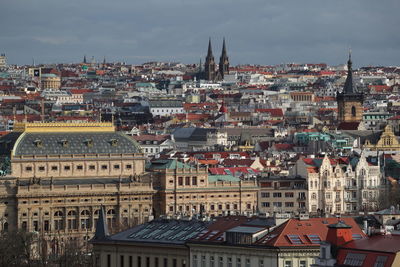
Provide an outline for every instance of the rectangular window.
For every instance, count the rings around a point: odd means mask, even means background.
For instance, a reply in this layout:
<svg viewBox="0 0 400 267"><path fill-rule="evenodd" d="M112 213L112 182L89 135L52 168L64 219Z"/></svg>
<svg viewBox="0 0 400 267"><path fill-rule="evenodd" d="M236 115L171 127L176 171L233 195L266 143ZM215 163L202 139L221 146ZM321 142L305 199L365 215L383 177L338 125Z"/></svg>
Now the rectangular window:
<svg viewBox="0 0 400 267"><path fill-rule="evenodd" d="M198 266L198 262L197 255L193 255L192 259L192 263L193 267L197 267Z"/></svg>
<svg viewBox="0 0 400 267"><path fill-rule="evenodd" d="M111 255L109 254L107 254L107 267L111 267Z"/></svg>
<svg viewBox="0 0 400 267"><path fill-rule="evenodd" d="M192 185L197 185L197 177L192 177Z"/></svg>
<svg viewBox="0 0 400 267"><path fill-rule="evenodd" d="M190 177L185 177L185 185L190 185Z"/></svg>
<svg viewBox="0 0 400 267"><path fill-rule="evenodd" d="M262 207L270 207L270 202L262 202L261 205L262 203Z"/></svg>
<svg viewBox="0 0 400 267"><path fill-rule="evenodd" d="M68 166L64 166L64 169L65 171L69 171L70 170L70 166L66 165Z"/></svg>
<svg viewBox="0 0 400 267"><path fill-rule="evenodd" d="M79 170L83 170L83 165L77 165L76 169Z"/></svg>
<svg viewBox="0 0 400 267"><path fill-rule="evenodd" d="M133 261L132 256L129 256L129 267L133 267Z"/></svg>
<svg viewBox="0 0 400 267"><path fill-rule="evenodd" d="M179 186L183 186L183 177L178 177L178 184Z"/></svg>
<svg viewBox="0 0 400 267"><path fill-rule="evenodd" d="M214 256L210 256L210 267L215 267L214 262Z"/></svg>
<svg viewBox="0 0 400 267"><path fill-rule="evenodd" d="M126 167L126 169L132 169L132 165L131 164L127 164Z"/></svg>
<svg viewBox="0 0 400 267"><path fill-rule="evenodd" d="M159 258L157 257L153 260L155 260L155 264L154 265L155 267L159 267Z"/></svg>
<svg viewBox="0 0 400 267"><path fill-rule="evenodd" d="M294 197L294 193L292 192L286 192L285 195L285 197L289 198L293 198Z"/></svg>
<svg viewBox="0 0 400 267"><path fill-rule="evenodd" d="M115 166L114 164L114 169L120 169L120 165L116 164Z"/></svg>
<svg viewBox="0 0 400 267"><path fill-rule="evenodd" d="M168 267L168 259L166 258L164 258L164 267Z"/></svg>
<svg viewBox="0 0 400 267"><path fill-rule="evenodd" d="M356 266L362 266L366 257L367 254L361 253L347 253L344 263L345 265Z"/></svg>
<svg viewBox="0 0 400 267"><path fill-rule="evenodd" d="M141 256L137 256L137 266L140 267L141 267Z"/></svg>
<svg viewBox="0 0 400 267"><path fill-rule="evenodd" d="M285 207L293 207L294 205L294 203L292 202L285 202Z"/></svg>
<svg viewBox="0 0 400 267"><path fill-rule="evenodd" d="M284 267L292 267L292 262L290 261L285 261Z"/></svg>
<svg viewBox="0 0 400 267"><path fill-rule="evenodd" d="M223 257L219 257L219 264L218 262L219 266L217 267L223 267L223 262L224 264Z"/></svg>
<svg viewBox="0 0 400 267"><path fill-rule="evenodd" d="M146 257L146 267L150 267L150 257Z"/></svg>
<svg viewBox="0 0 400 267"><path fill-rule="evenodd" d="M44 166L40 166L39 169L39 171L45 171L45 167Z"/></svg>
<svg viewBox="0 0 400 267"><path fill-rule="evenodd" d="M32 171L32 167L31 166L27 166L26 168L25 166L25 171Z"/></svg>
<svg viewBox="0 0 400 267"><path fill-rule="evenodd" d="M120 267L124 267L124 257L122 254L120 257Z"/></svg>
<svg viewBox="0 0 400 267"><path fill-rule="evenodd" d="M274 198L278 198L282 197L282 195L279 191L279 193L275 192L274 194L273 192L273 196Z"/></svg>
<svg viewBox="0 0 400 267"><path fill-rule="evenodd" d="M58 169L58 167L56 166L52 166L51 169L53 171L57 171Z"/></svg>
<svg viewBox="0 0 400 267"><path fill-rule="evenodd" d="M270 193L268 192L262 192L261 195L262 198L269 198L270 197Z"/></svg>
<svg viewBox="0 0 400 267"><path fill-rule="evenodd" d="M108 166L106 165L102 165L101 168L103 170L107 170Z"/></svg>
<svg viewBox="0 0 400 267"><path fill-rule="evenodd" d="M89 170L95 170L95 165L89 165Z"/></svg>
<svg viewBox="0 0 400 267"><path fill-rule="evenodd" d="M299 267L306 267L306 261L305 260L301 260L299 263Z"/></svg>
<svg viewBox="0 0 400 267"><path fill-rule="evenodd" d="M261 259L259 261L259 267L264 267L264 261L265 260Z"/></svg>
<svg viewBox="0 0 400 267"><path fill-rule="evenodd" d="M173 267L177 267L177 259L173 259Z"/></svg>

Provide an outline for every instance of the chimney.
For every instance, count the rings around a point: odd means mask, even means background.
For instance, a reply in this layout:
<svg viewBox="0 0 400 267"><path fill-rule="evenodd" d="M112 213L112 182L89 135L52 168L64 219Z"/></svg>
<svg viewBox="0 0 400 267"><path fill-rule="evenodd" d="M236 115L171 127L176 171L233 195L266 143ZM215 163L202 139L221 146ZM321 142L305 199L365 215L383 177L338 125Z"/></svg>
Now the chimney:
<svg viewBox="0 0 400 267"><path fill-rule="evenodd" d="M328 231L326 241L330 243L334 247L338 247L348 242L353 240L352 235L351 227L352 229L352 227L346 224L342 221L337 222L339 223L329 225L328 227Z"/></svg>

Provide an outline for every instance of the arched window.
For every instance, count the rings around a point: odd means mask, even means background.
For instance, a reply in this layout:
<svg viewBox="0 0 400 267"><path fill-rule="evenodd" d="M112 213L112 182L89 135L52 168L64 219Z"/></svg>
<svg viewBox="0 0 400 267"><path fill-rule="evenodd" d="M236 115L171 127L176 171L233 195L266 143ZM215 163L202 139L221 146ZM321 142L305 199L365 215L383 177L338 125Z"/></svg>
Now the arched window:
<svg viewBox="0 0 400 267"><path fill-rule="evenodd" d="M94 213L95 215L99 215L100 211L100 209L97 209Z"/></svg>
<svg viewBox="0 0 400 267"><path fill-rule="evenodd" d="M90 214L89 210L83 210L81 213L81 215L85 216L89 216Z"/></svg>
<svg viewBox="0 0 400 267"><path fill-rule="evenodd" d="M8 222L5 222L3 226L3 229L6 233L8 230L8 224L9 226Z"/></svg>
<svg viewBox="0 0 400 267"><path fill-rule="evenodd" d="M356 115L356 110L355 106L352 106L351 111L353 117L357 116Z"/></svg>
<svg viewBox="0 0 400 267"><path fill-rule="evenodd" d="M107 214L110 215L115 215L116 213L114 209L111 209L107 211Z"/></svg>
<svg viewBox="0 0 400 267"><path fill-rule="evenodd" d="M56 211L54 214L55 217L62 217L63 216L63 212L61 211Z"/></svg>
<svg viewBox="0 0 400 267"><path fill-rule="evenodd" d="M76 216L76 211L72 210L68 212L68 216Z"/></svg>

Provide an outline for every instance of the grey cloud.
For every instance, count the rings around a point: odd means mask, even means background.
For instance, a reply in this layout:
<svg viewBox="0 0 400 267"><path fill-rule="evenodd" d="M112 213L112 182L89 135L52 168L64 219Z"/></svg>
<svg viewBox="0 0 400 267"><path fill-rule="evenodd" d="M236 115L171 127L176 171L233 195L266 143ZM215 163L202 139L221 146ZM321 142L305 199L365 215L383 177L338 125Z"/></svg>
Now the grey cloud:
<svg viewBox="0 0 400 267"><path fill-rule="evenodd" d="M19 64L30 63L33 56L39 62L79 62L85 54L101 59L105 56L111 60L126 61L130 63L141 63L148 60L166 60L193 63L204 57L206 52L208 37L212 37L214 54L219 57L223 35L227 38L228 51L232 63L276 64L286 62L326 62L330 64L339 64L345 62L348 48L352 48L356 65L367 65L371 64L396 65L400 59L400 37L397 33L400 20L397 13L400 8L400 1L393 0L383 1L356 0L319 1L315 0L255 1L204 0L200 1L188 0L82 1L74 0L67 1L41 0L36 1L2 0L0 12L0 52L6 52L10 62Z"/></svg>

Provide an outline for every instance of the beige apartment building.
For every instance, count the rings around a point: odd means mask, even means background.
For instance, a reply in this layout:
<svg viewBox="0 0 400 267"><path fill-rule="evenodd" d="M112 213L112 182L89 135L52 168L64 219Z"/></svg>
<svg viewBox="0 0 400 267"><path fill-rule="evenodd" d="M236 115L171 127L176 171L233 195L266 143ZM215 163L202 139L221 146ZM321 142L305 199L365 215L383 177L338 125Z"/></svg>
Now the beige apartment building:
<svg viewBox="0 0 400 267"><path fill-rule="evenodd" d="M259 186L260 188L258 198L258 208L259 212L269 215L273 215L275 213L290 213L295 214L307 211L307 200L308 202L307 193L307 183L304 178L293 176L284 177L280 176L272 176L268 177L261 177L259 180Z"/></svg>
<svg viewBox="0 0 400 267"><path fill-rule="evenodd" d="M82 240L91 238L101 205L105 208L106 218L111 228L115 231L145 222L152 218L152 207L154 191L151 181L144 173L144 158L137 143L129 137L115 131L114 126L110 123L16 123L13 132L0 138L0 156L3 161L10 161L10 169L8 174L0 178L0 216L1 230L25 229L30 232L39 232L48 240L71 238Z"/></svg>
<svg viewBox="0 0 400 267"><path fill-rule="evenodd" d="M257 202L258 186L256 180L240 180L239 178L228 175L208 175L208 168L193 167L175 160L158 160L153 162L147 168L152 171L154 176L153 181L155 188L158 192L154 199L155 215L165 215L170 216L180 214L178 215L188 216L198 214L213 216L233 214L251 214L255 212L257 207Z"/></svg>
<svg viewBox="0 0 400 267"><path fill-rule="evenodd" d="M386 182L382 174L379 157L373 156L367 157L364 151L359 156L336 158L331 158L327 156L323 158L302 158L298 160L296 164L289 172L293 175L298 175L307 179L307 193L308 203L307 208L310 213L323 213L334 214L357 213L360 211L375 211L379 209L379 196L386 191Z"/></svg>

